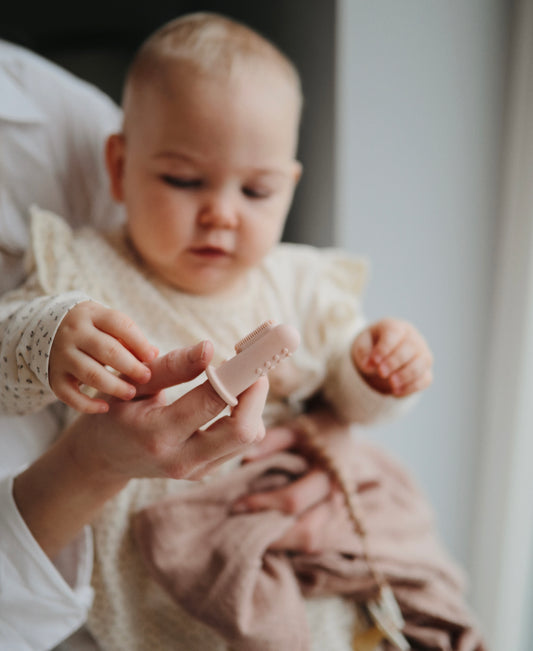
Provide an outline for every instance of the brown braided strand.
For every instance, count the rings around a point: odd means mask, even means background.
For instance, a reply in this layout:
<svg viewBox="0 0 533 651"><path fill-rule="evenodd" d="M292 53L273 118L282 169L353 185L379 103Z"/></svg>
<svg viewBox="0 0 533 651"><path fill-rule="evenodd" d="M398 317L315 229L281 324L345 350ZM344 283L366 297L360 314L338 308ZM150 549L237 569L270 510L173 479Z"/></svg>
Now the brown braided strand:
<svg viewBox="0 0 533 651"><path fill-rule="evenodd" d="M369 549L368 533L364 525L360 507L355 499L355 495L350 489L348 482L334 461L319 440L319 431L313 420L303 414L297 420L298 432L302 446L317 464L325 470L341 492L349 517L355 532L361 539L364 560L371 575L380 589L389 584L387 580L371 561Z"/></svg>

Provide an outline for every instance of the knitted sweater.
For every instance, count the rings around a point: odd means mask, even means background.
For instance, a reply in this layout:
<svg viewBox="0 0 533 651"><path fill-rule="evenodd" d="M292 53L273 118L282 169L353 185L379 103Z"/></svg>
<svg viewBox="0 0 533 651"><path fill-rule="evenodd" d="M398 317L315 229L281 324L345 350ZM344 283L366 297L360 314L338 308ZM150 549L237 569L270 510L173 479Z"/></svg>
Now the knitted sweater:
<svg viewBox="0 0 533 651"><path fill-rule="evenodd" d="M398 415L409 401L379 394L371 389L354 369L349 353L351 341L364 324L360 300L366 277L366 263L333 249L318 249L304 245L280 244L247 276L245 290L232 298L183 294L144 268L131 248L124 229L105 236L87 228L74 233L66 223L52 213L32 209L32 246L28 264L33 273L25 286L5 296L0 303L0 371L5 388L0 397L0 410L6 413L23 413L39 409L54 400L48 382L48 358L56 329L68 310L80 301L93 299L129 315L161 353L208 338L214 343L216 364L233 354L233 344L266 319L293 324L301 332L301 345L292 358L279 366L270 381L271 389L264 418L268 426L300 412L304 400L320 391L341 417L352 422L365 424ZM228 647L215 633L186 614L148 577L130 535L129 521L132 514L161 498L187 489L189 482L169 480L132 480L125 489L106 504L94 526L96 549L94 578L95 600L88 624L104 650L157 650L224 651ZM307 602L313 649L348 651L357 614L354 608L338 598ZM202 377L190 383L168 390L169 399L174 399L201 381ZM235 462L229 462L221 473L235 467Z"/></svg>

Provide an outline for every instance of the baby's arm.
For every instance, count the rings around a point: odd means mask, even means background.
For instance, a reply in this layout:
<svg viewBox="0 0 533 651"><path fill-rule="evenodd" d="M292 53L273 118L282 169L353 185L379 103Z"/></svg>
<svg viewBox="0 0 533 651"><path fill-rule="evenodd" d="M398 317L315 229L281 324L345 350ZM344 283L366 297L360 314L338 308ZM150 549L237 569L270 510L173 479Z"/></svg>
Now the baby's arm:
<svg viewBox="0 0 533 651"><path fill-rule="evenodd" d="M355 338L351 350L351 355L354 365L369 385L380 393L403 397L426 389L432 383L432 370L433 360L431 352L424 338L412 324L398 319L388 318L379 321L367 327Z"/></svg>
<svg viewBox="0 0 533 651"><path fill-rule="evenodd" d="M330 360L328 376L323 386L323 395L343 421L367 425L396 418L406 412L412 405L416 394L430 385L432 380L432 355L423 337L410 323L396 319L384 319L362 329L347 345L339 347Z"/></svg>
<svg viewBox="0 0 533 651"><path fill-rule="evenodd" d="M53 296L45 296L36 273L27 280L23 286L4 295L0 300L0 377L1 381L0 400L0 410L2 414L15 415L33 413L56 400L48 381L48 366L50 349L56 329L62 318L71 308L88 297L81 292L74 292Z"/></svg>
<svg viewBox="0 0 533 651"><path fill-rule="evenodd" d="M22 287L3 296L0 301L0 412L4 414L22 414L34 412L53 402L56 398L51 388L49 374L61 369L62 361L53 371L49 366L52 346L56 344L56 335L63 325L73 325L68 317L71 312L81 306L94 305L84 293L75 291L53 296L44 295L38 276L34 273ZM128 329L129 319L97 304L97 312L111 313L110 320L115 324L117 317L122 326L111 326L112 333L124 329L123 344L106 334L106 320L99 321L102 331L93 325L95 337L91 340L89 331L74 323L82 354L70 356L85 368L83 357L102 357L101 363L107 363L114 353L126 350L127 355L118 355L122 361L116 361L118 371L127 370L128 346L137 358L128 370L129 375L143 376L145 367L139 360L155 356L152 348L133 325L133 335ZM59 378L59 384L53 383L59 397L76 408L92 411L101 411L103 401L93 401L79 392L74 397L76 404L72 403L71 397L61 395L63 379ZM105 341L112 344L110 348L98 349L98 342L102 342L104 335L108 337ZM79 382L71 378L71 391L75 392ZM71 368L73 378L80 372L80 365ZM102 374L113 375L102 368ZM60 356L66 352L60 349ZM101 374L94 376L101 378Z"/></svg>
<svg viewBox="0 0 533 651"><path fill-rule="evenodd" d="M158 352L147 340L133 321L124 314L92 301L84 301L71 308L61 322L55 335L50 353L49 374L50 387L58 398L73 408L86 413L100 413L108 410L107 401L90 397L80 391L80 385L85 385L120 399L129 400L135 396L136 391L134 386L105 367L109 366L138 384L147 383L150 378L150 371L144 363L154 359Z"/></svg>

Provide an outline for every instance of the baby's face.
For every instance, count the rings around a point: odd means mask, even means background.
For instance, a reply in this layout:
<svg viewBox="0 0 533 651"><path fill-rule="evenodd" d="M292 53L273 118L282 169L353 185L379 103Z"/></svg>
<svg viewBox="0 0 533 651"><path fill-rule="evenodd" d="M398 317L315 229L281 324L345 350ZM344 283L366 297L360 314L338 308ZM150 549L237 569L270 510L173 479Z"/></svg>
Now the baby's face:
<svg viewBox="0 0 533 651"><path fill-rule="evenodd" d="M166 281L183 291L196 294L235 292L242 283L247 270L258 263L280 238L300 169L299 164L294 160L298 125L298 104L296 94L286 80L270 72L270 77L248 71L229 83L183 73L165 90L144 89L128 102L125 136L114 136L108 144L108 163L115 197L125 202L131 241L143 260Z"/></svg>

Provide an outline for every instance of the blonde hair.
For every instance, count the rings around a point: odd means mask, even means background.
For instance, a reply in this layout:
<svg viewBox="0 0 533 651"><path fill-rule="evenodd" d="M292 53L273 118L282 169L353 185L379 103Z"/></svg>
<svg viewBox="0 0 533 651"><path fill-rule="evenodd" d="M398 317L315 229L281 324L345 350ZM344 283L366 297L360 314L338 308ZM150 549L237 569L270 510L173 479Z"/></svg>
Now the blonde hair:
<svg viewBox="0 0 533 651"><path fill-rule="evenodd" d="M165 24L150 36L141 46L133 60L127 75L124 96L124 100L131 86L140 86L146 83L162 82L169 65L178 63L191 69L197 74L207 76L225 76L230 77L243 69L248 69L255 63L260 65L273 64L286 78L295 91L300 111L303 103L300 76L293 62L265 37L243 24L226 17L213 13L199 12L179 17Z"/></svg>

